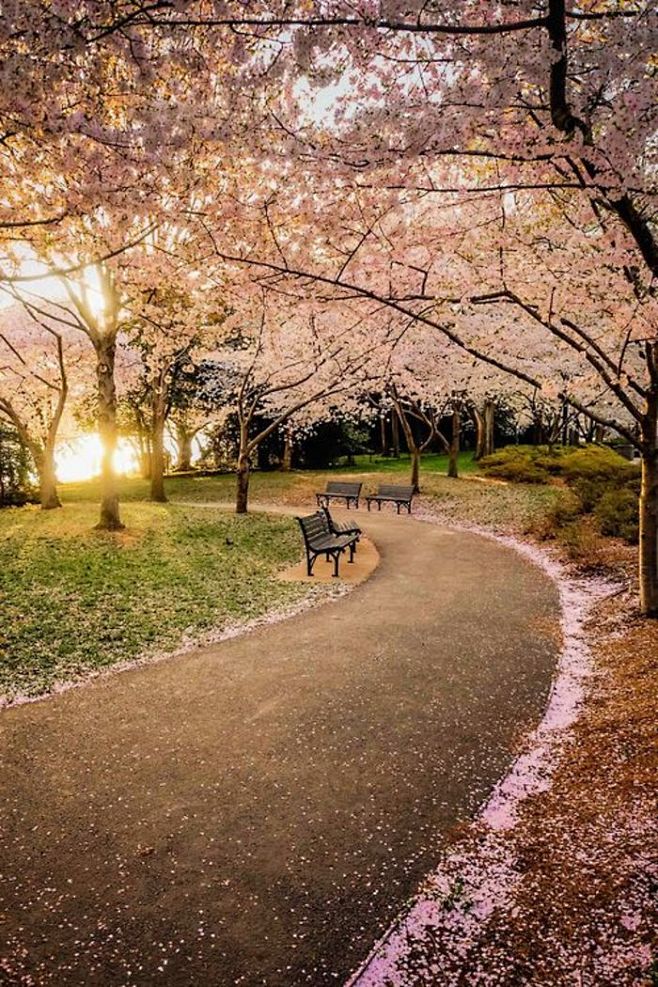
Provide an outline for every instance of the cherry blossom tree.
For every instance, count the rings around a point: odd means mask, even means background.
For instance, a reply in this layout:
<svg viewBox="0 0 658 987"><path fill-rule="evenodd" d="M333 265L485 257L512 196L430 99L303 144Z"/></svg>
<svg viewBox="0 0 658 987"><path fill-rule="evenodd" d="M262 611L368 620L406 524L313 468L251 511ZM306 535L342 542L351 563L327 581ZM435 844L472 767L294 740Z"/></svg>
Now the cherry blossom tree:
<svg viewBox="0 0 658 987"><path fill-rule="evenodd" d="M172 408L176 384L186 366L192 365L195 358L215 348L221 335L224 313L213 284L200 278L199 272L186 264L172 263L172 251L177 235L161 226L153 235L153 240L133 260L128 277L127 295L124 305L128 315L123 328L131 348L138 357L136 369L143 386L149 424L151 500L165 502L164 477L164 449L165 427ZM165 239L168 250L157 249Z"/></svg>
<svg viewBox="0 0 658 987"><path fill-rule="evenodd" d="M239 426L236 513L247 511L251 458L258 447L267 437L294 419L298 426L304 416L325 417L332 401L345 398L348 402L363 393L372 372L372 360L387 344L390 338L390 327L377 325L375 312L353 311L345 304L337 310L312 303L292 308L274 304L272 296L260 291L253 295L247 307L236 301L226 325L232 332L222 354L227 376L232 383L231 405L235 410ZM267 424L254 431L253 425L258 414L264 415Z"/></svg>
<svg viewBox="0 0 658 987"><path fill-rule="evenodd" d="M80 355L75 346L65 335L55 320L34 317L19 304L3 311L0 320L0 415L12 424L25 448L29 450L38 478L41 509L48 510L62 506L58 495L55 463L55 452L58 434L69 392L69 375L68 364L78 363Z"/></svg>

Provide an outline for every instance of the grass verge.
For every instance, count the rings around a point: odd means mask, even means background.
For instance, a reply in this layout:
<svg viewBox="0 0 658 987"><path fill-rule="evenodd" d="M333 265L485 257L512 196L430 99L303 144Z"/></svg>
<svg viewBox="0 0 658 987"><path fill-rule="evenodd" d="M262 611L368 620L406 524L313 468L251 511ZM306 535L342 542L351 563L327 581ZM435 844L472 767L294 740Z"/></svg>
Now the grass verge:
<svg viewBox="0 0 658 987"><path fill-rule="evenodd" d="M91 672L149 653L170 650L212 628L257 617L268 610L293 603L306 593L308 588L275 579L276 570L300 557L299 537L293 520L262 515L237 516L178 506L131 503L124 505L125 532L114 534L93 531L97 506L79 503L47 513L29 507L0 511L0 693L5 703L19 696L33 697L51 690L56 683L78 679Z"/></svg>

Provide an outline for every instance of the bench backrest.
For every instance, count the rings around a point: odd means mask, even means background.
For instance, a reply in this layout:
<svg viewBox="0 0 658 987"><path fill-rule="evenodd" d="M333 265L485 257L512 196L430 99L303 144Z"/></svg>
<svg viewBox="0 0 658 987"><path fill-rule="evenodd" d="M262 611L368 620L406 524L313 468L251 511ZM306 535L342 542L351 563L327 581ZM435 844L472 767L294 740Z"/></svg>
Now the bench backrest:
<svg viewBox="0 0 658 987"><path fill-rule="evenodd" d="M378 488L378 496L395 497L406 500L410 500L414 493L414 489L412 485L402 485L380 484Z"/></svg>
<svg viewBox="0 0 658 987"><path fill-rule="evenodd" d="M363 485L363 483L335 481L328 481L326 487L326 493L330 493L347 496L359 496Z"/></svg>
<svg viewBox="0 0 658 987"><path fill-rule="evenodd" d="M303 534L305 542L308 545L314 541L319 537L323 537L331 533L326 515L321 510L313 514L297 518Z"/></svg>

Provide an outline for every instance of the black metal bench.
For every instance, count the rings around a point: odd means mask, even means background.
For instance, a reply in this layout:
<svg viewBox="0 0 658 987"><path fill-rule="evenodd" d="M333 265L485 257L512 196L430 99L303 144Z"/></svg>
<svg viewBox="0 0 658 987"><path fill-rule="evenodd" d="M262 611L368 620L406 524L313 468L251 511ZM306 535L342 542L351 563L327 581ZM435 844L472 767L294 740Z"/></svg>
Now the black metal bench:
<svg viewBox="0 0 658 987"><path fill-rule="evenodd" d="M328 481L325 492L316 492L316 498L318 506L329 506L330 501L334 499L345 500L348 510L352 501L357 509L363 483L336 481Z"/></svg>
<svg viewBox="0 0 658 987"><path fill-rule="evenodd" d="M311 515L297 518L303 534L307 559L307 575L312 577L314 564L318 556L325 555L328 562L333 557L334 565L333 577L339 577L339 561L341 554L348 548L350 552L349 562L352 563L358 537L355 533L336 535L330 530L328 521L324 511L320 510Z"/></svg>
<svg viewBox="0 0 658 987"><path fill-rule="evenodd" d="M330 512L328 507L322 507L321 509L325 515L327 520L330 532L335 535L351 534L355 534L358 541L362 533L358 523L351 521L336 521Z"/></svg>
<svg viewBox="0 0 658 987"><path fill-rule="evenodd" d="M406 507L409 515L411 512L412 499L414 495L414 488L410 485L400 485L380 484L377 493L366 497L368 512L371 508L371 502L376 502L378 506L378 510L381 510L382 503L390 502L396 504L397 511L398 515L402 506Z"/></svg>

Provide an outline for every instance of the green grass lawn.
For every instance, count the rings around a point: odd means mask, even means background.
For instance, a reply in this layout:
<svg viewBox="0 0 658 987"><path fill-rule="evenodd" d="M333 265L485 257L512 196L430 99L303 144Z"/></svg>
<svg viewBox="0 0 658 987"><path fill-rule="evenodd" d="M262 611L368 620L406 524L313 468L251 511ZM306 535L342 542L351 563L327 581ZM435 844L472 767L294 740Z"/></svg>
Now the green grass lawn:
<svg viewBox="0 0 658 987"><path fill-rule="evenodd" d="M275 579L277 568L300 557L299 537L293 520L256 515L240 517L173 505L125 504L123 509L126 531L116 534L94 532L97 505L79 503L66 505L62 511L42 512L33 507L0 511L0 694L10 699L19 695L35 696L51 689L56 682L80 678L91 671L151 652L174 650L186 636L193 637L233 620L246 620L302 597L307 587Z"/></svg>
<svg viewBox="0 0 658 987"><path fill-rule="evenodd" d="M411 468L409 455L404 454L398 459L364 455L356 457L353 466L341 466L319 471L297 470L288 473L277 471L254 471L251 476L250 491L255 500L278 500L285 496L286 502L295 503L295 491L303 496L312 495L314 490L322 489L327 481L339 475L346 478L363 479L366 487L373 490L390 475L391 482L407 483ZM166 480L167 495L173 500L232 500L235 494L235 475L228 473L203 477L191 476L171 477ZM98 480L61 485L61 497L68 502L99 500L100 490ZM148 497L148 481L135 477L121 479L121 500L126 501L143 500ZM428 478L447 473L448 456L429 454L422 458L421 483ZM478 467L470 452L462 452L459 458L459 472L464 476L478 474Z"/></svg>
<svg viewBox="0 0 658 987"><path fill-rule="evenodd" d="M299 558L302 546L294 520L255 513L244 517L193 506L197 503L231 503L235 495L234 475L171 477L165 482L170 504L148 504L148 481L131 478L120 480L122 515L127 530L113 535L92 530L98 515L99 482L95 481L60 486L64 510L43 513L34 507L0 510L0 697L37 696L62 681L78 679L95 670L149 653L170 651L232 620L243 621L299 599L307 591L305 586L276 580L276 569ZM526 530L555 505L560 490L550 486L482 482L469 452L461 456L461 480L445 476L446 457L424 456L421 483L425 503L450 520L475 523L494 528ZM323 489L329 478L362 479L367 490L374 490L380 481L407 481L409 461L360 457L356 465L342 470L252 473L251 510L266 503L293 505L308 511L315 505L314 492Z"/></svg>
<svg viewBox="0 0 658 987"><path fill-rule="evenodd" d="M446 476L447 457L432 454L424 457L421 472L421 495L432 499L442 514L451 520L524 531L554 507L560 495L558 488L551 486L484 482L470 452L460 454L460 479L453 479ZM408 483L409 457L405 455L398 460L364 456L358 458L355 466L319 471L264 472L253 471L250 483L250 505L257 508L259 503L284 504L310 510L315 504L314 492L323 489L329 479L363 480L365 491L374 490L380 482ZM231 504L235 497L235 477L232 473L204 477L198 476L171 477L166 480L166 492L172 503L217 502ZM99 500L99 488L97 480L84 483L62 485L60 491L64 503ZM120 482L121 497L124 502L144 501L148 496L148 481L128 477Z"/></svg>
<svg viewBox="0 0 658 987"><path fill-rule="evenodd" d="M405 474L410 472L411 466L410 456L406 453L397 458L378 455L359 455L354 457L355 465L349 467L345 465L335 467L332 471L360 470L366 473L386 473ZM427 453L422 456L421 474L447 473L448 467L448 456L443 454ZM458 463L458 468L460 475L467 475L479 472L478 463L474 460L472 451L464 451L459 454Z"/></svg>

